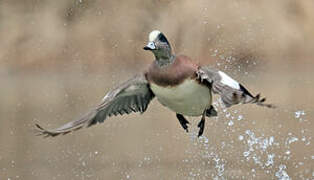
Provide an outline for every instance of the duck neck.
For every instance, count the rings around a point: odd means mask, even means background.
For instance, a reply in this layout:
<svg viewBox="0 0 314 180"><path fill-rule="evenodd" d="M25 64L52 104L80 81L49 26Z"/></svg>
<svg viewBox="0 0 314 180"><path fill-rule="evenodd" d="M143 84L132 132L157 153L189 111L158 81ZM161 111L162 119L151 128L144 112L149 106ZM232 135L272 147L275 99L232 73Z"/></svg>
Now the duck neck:
<svg viewBox="0 0 314 180"><path fill-rule="evenodd" d="M173 53L172 55L171 49L170 51L166 51L162 52L158 51L154 52L155 58L156 58L156 62L159 67L164 67L173 63L175 59L175 55Z"/></svg>

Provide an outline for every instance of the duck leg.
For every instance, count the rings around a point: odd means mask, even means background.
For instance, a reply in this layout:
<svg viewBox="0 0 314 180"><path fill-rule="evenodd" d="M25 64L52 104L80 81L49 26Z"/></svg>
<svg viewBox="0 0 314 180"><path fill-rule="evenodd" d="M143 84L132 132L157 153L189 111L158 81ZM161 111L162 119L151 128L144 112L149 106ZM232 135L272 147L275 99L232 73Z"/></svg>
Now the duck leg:
<svg viewBox="0 0 314 180"><path fill-rule="evenodd" d="M176 116L180 123L183 129L187 131L185 132L188 132L188 128L187 124L189 124L189 123L182 114L176 114Z"/></svg>
<svg viewBox="0 0 314 180"><path fill-rule="evenodd" d="M205 125L205 121L206 111L205 109L202 115L201 121L198 123L198 127L201 128L199 130L198 137L202 136L204 129Z"/></svg>
<svg viewBox="0 0 314 180"><path fill-rule="evenodd" d="M215 108L211 105L209 109L206 109L206 116L209 117L216 117L218 114Z"/></svg>

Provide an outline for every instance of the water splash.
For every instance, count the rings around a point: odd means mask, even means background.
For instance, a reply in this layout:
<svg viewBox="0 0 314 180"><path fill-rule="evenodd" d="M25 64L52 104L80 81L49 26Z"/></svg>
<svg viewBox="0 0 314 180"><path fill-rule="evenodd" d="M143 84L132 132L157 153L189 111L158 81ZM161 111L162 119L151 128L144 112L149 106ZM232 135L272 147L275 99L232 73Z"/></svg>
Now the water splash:
<svg viewBox="0 0 314 180"><path fill-rule="evenodd" d="M306 114L304 110L298 110L300 111L296 111L295 114L295 118L299 119L300 118Z"/></svg>
<svg viewBox="0 0 314 180"><path fill-rule="evenodd" d="M285 170L286 170L286 166L282 164L280 166L279 164L279 169L275 174L275 175L278 179L279 180L289 180L291 179Z"/></svg>

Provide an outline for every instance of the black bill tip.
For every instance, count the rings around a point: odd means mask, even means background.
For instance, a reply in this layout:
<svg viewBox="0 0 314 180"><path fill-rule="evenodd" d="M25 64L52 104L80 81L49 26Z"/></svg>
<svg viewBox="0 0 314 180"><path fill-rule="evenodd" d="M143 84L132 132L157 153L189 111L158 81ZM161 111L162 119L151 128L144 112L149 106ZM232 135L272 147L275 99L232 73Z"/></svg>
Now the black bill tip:
<svg viewBox="0 0 314 180"><path fill-rule="evenodd" d="M145 50L153 50L149 47L146 46L142 48Z"/></svg>

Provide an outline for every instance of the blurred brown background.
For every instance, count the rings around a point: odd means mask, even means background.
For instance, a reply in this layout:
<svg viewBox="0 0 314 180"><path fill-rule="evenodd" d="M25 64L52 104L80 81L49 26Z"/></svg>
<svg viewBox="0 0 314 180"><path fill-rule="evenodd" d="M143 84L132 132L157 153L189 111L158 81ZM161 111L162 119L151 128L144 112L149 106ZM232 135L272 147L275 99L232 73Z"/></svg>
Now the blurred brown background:
<svg viewBox="0 0 314 180"><path fill-rule="evenodd" d="M288 176L293 179L313 179L314 173L313 117L314 61L314 1L279 0L275 1L228 0L173 0L134 0L130 1L72 0L59 1L39 0L20 1L16 0L1 0L0 6L0 179L214 179L280 179ZM167 36L176 53L188 55L201 64L210 64L226 72L245 84L254 94L260 92L267 97L269 102L276 104L278 108L274 110L257 107L253 105L236 106L224 111L216 101L220 117L207 120L204 137L198 140L195 136L198 118L190 118L192 132L187 134L183 131L173 113L163 107L154 100L146 112L141 116L137 114L109 119L103 124L61 137L46 139L34 136L33 129L36 122L48 128L53 128L78 117L100 101L107 91L148 66L153 61L153 54L141 50L148 38L148 32L158 28Z"/></svg>

